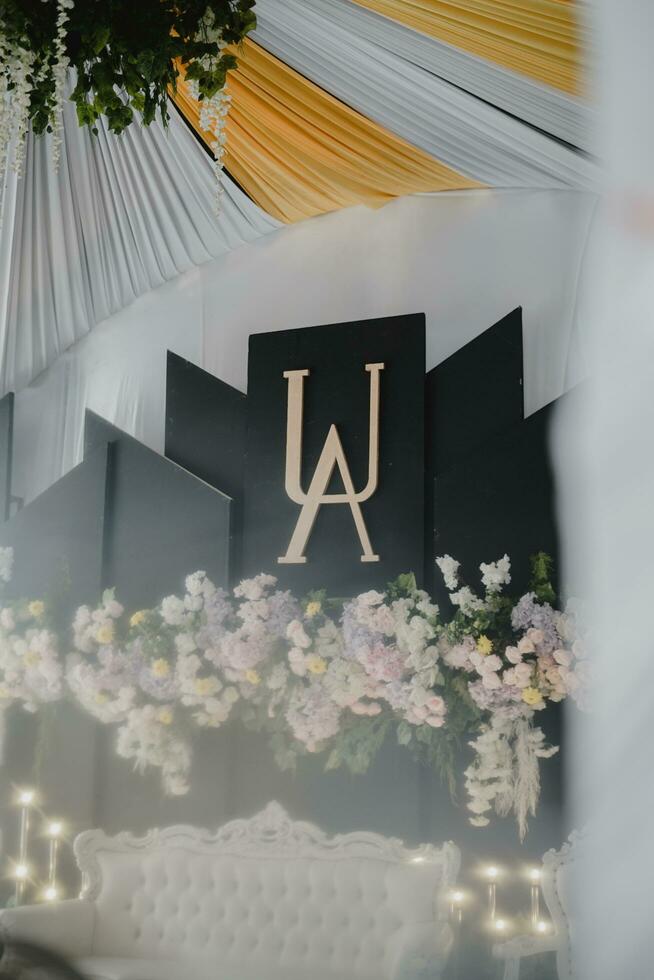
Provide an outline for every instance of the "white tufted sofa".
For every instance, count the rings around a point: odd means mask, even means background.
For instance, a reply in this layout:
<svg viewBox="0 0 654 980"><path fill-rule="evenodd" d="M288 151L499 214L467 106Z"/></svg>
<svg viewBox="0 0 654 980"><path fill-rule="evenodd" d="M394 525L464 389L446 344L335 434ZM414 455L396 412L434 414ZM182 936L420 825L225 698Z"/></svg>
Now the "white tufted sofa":
<svg viewBox="0 0 654 980"><path fill-rule="evenodd" d="M440 979L453 940L447 920L447 895L456 880L461 855L452 843L407 850L400 841L364 832L328 838L312 824L291 821L280 805L273 803L251 820L234 820L213 835L190 827L173 827L137 838L124 833L111 838L99 831L84 832L75 841L75 855L84 880L81 899L9 910L1 913L0 926L5 938L39 941L71 958L92 980L419 980Z"/></svg>

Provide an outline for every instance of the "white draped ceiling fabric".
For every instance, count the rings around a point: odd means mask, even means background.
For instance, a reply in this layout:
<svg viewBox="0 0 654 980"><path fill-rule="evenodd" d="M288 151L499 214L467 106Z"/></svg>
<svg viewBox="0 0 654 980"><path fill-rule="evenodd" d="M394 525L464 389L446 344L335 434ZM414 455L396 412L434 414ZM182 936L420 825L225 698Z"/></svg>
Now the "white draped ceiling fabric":
<svg viewBox="0 0 654 980"><path fill-rule="evenodd" d="M355 47L366 50L364 56L368 65L378 52L393 55L395 67L401 62L418 67L447 83L571 145L584 149L589 149L590 108L583 99L486 60L434 37L419 32L348 0L258 0L259 25L254 37L266 48L274 50L275 36L279 37L277 53L285 61L283 50L288 50L298 41L298 60L309 35L321 26L327 38L343 40L343 30L347 33L339 62ZM307 31L299 29L298 16L307 17Z"/></svg>
<svg viewBox="0 0 654 980"><path fill-rule="evenodd" d="M577 151L533 127L536 121L558 137L565 132L568 140L586 142L584 109L580 101L449 47L345 0L257 0L258 26L252 38L273 54L340 100L469 178L494 187L590 187L598 180L595 165Z"/></svg>
<svg viewBox="0 0 654 980"><path fill-rule="evenodd" d="M155 124L146 129L134 124L118 139L100 125L97 138L78 126L72 105L66 106L61 166L54 174L48 141L29 138L24 178L8 172L2 197L3 223L0 233L0 384L3 392L22 388L99 322L133 302L135 298L180 274L276 228L279 223L262 212L226 177L220 218L215 217L216 186L207 154L174 112L168 132Z"/></svg>
<svg viewBox="0 0 654 980"><path fill-rule="evenodd" d="M243 368L243 336L272 326L298 326L330 319L336 294L339 320L421 307L449 340L433 342L435 356L443 356L522 301L530 338L529 358L553 357L545 390L555 397L568 355L576 285L593 207L597 171L589 150L590 111L580 92L578 51L587 39L575 25L575 4L560 0L503 0L413 3L405 0L257 0L258 27L242 52L241 68L232 76L234 102L226 158L240 185L225 175L221 215L214 215L215 187L211 158L189 126L198 128L197 109L177 98L186 123L173 111L168 133L157 122L144 131L136 124L116 138L101 125L98 138L78 128L72 106L66 108L61 167L53 173L48 142L29 140L25 176L18 181L10 172L0 190L3 222L0 232L0 393L17 390L17 435L42 448L47 467L22 479L20 458L14 469L28 497L80 459L82 415L87 404L159 449L165 345L230 376ZM363 272L355 284L335 257L349 253L328 240L328 226L351 238L359 227L424 250L418 276L400 249L391 274L382 271L385 252L369 246L356 259ZM369 210L329 216L325 212L360 204L375 205L425 189L442 191L434 200L368 223ZM304 226L301 249L314 249L318 260L310 292L298 281L298 302L289 303L289 268L302 268L294 227L282 227L279 219ZM265 316L253 309L249 262L272 284L286 282L284 297L270 291ZM430 293L429 255L438 251L450 275L439 281L438 303ZM222 275L238 251L241 294ZM238 327L240 340L220 363L221 335L233 339ZM527 248L530 234L547 242L542 255ZM452 191L481 185L451 207ZM484 36L481 46L469 41L473 21ZM548 350L542 323L550 324L555 354ZM414 242L406 216L424 230ZM275 302L287 320L269 315ZM489 255L503 256L503 267L489 261ZM449 335L464 323L458 342ZM461 274L447 263L456 255ZM519 226L520 248L511 246ZM331 255L323 271L318 257ZM538 17L548 29L539 37ZM530 232L521 216L531 215Z"/></svg>

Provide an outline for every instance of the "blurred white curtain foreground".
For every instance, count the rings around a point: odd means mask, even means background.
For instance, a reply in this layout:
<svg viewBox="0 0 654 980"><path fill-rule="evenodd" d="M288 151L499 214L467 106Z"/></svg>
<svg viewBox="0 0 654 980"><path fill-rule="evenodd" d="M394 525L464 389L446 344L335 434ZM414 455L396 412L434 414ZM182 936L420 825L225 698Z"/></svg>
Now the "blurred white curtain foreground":
<svg viewBox="0 0 654 980"><path fill-rule="evenodd" d="M606 162L607 184L601 216L595 228L579 315L593 374L577 412L559 417L556 438L568 572L590 597L589 609L597 667L596 710L575 728L574 761L569 777L579 825L589 822L588 844L577 874L573 939L575 975L584 980L647 980L654 976L654 943L652 939L652 894L654 887L654 631L652 627L654 580L654 137L651 40L654 35L654 6L650 0L598 0L595 7L600 44L596 75L600 109L599 152Z"/></svg>

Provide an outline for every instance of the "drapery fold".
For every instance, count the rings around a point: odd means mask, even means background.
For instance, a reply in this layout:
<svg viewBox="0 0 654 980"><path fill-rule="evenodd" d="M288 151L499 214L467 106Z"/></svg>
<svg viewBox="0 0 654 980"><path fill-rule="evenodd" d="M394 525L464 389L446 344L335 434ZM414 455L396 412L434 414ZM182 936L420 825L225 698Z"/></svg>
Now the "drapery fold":
<svg viewBox="0 0 654 980"><path fill-rule="evenodd" d="M580 30L577 5L571 0L352 0L359 4L405 24L413 29L440 39L486 59L568 92L577 93L580 87Z"/></svg>
<svg viewBox="0 0 654 980"><path fill-rule="evenodd" d="M304 7L308 18L310 10L329 20L333 26L347 31L351 37L375 45L383 51L432 74L495 107L557 138L582 149L589 149L591 107L582 99L463 50L361 6L352 0L305 0ZM266 3L259 0L259 30L254 36L265 48L267 34L273 25L284 29L288 15L284 4Z"/></svg>
<svg viewBox="0 0 654 980"><path fill-rule="evenodd" d="M384 47L360 31L356 14L363 21L367 13L342 0L257 0L258 26L253 36L257 42L301 74L365 116L418 147L453 170L483 184L496 187L562 187L587 188L595 185L598 168L584 155L447 82L394 51L391 43ZM349 7L350 15L345 21L337 13L346 13ZM240 93L234 92L236 107ZM302 92L302 78L296 85Z"/></svg>
<svg viewBox="0 0 654 980"><path fill-rule="evenodd" d="M288 222L360 203L376 207L398 196L417 192L469 188L477 185L473 179L466 178L334 98L248 39L239 50L239 67L229 76L229 90L233 100L227 123L226 167L257 204L282 221ZM200 133L199 108L184 82L179 82L176 103ZM211 134L203 134L208 143Z"/></svg>
<svg viewBox="0 0 654 980"><path fill-rule="evenodd" d="M144 130L137 122L117 138L100 121L98 137L78 127L73 105L65 107L61 164L58 173L53 171L49 138L28 139L24 178L8 172L2 192L3 223L0 229L0 383L2 392L23 387L100 321L132 302L136 297L189 269L278 227L276 222L257 208L227 177L221 215L215 218L215 182L209 157L174 112L167 133L157 121Z"/></svg>

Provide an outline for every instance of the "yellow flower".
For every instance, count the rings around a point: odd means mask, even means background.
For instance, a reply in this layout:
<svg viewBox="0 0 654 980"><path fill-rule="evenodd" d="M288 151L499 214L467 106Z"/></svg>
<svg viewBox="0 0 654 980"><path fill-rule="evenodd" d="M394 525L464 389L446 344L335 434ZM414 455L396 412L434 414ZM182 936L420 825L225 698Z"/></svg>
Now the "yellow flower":
<svg viewBox="0 0 654 980"><path fill-rule="evenodd" d="M251 684L256 686L262 681L257 671L250 669L245 672L245 679Z"/></svg>
<svg viewBox="0 0 654 980"><path fill-rule="evenodd" d="M158 658L160 659L153 660L151 666L151 671L154 676L158 678L166 678L170 673L170 666L164 658Z"/></svg>
<svg viewBox="0 0 654 980"><path fill-rule="evenodd" d="M34 666L38 664L39 660L39 656L35 653L29 650L25 655L24 659L27 666Z"/></svg>
<svg viewBox="0 0 654 980"><path fill-rule="evenodd" d="M306 659L305 664L310 673L317 675L324 674L326 670L327 666L325 659L317 655L309 655Z"/></svg>
<svg viewBox="0 0 654 980"><path fill-rule="evenodd" d="M522 698L525 703L531 706L538 706L543 704L542 693L536 688L532 687L528 687L522 690Z"/></svg>
<svg viewBox="0 0 654 980"><path fill-rule="evenodd" d="M29 603L28 608L28 612L32 617L37 619L41 617L44 613L45 609L45 605L43 601L39 600L34 600Z"/></svg>
<svg viewBox="0 0 654 980"><path fill-rule="evenodd" d="M173 720L173 713L171 709L167 707L162 707L159 711L157 715L158 721L162 724L168 726L172 724Z"/></svg>
<svg viewBox="0 0 654 980"><path fill-rule="evenodd" d="M94 700L96 704L101 705L106 703L108 699L106 695L100 692L95 694Z"/></svg>
<svg viewBox="0 0 654 980"><path fill-rule="evenodd" d="M320 601L312 601L307 604L305 612L307 618L312 618L321 612L322 607Z"/></svg>
<svg viewBox="0 0 654 980"><path fill-rule="evenodd" d="M96 641L101 645L105 645L111 643L114 637L114 628L112 623L107 623L99 628L96 634Z"/></svg>
<svg viewBox="0 0 654 980"><path fill-rule="evenodd" d="M493 644L491 640L485 635L481 635L478 639L476 644L477 650L479 653L485 656L491 653L493 648Z"/></svg>
<svg viewBox="0 0 654 980"><path fill-rule="evenodd" d="M130 627L136 627L142 624L146 618L146 610L141 610L134 613L133 614L130 619Z"/></svg>
<svg viewBox="0 0 654 980"><path fill-rule="evenodd" d="M5 699L10 697L11 696L9 692L5 686L0 686L0 699Z"/></svg>
<svg viewBox="0 0 654 980"><path fill-rule="evenodd" d="M207 677L203 678L200 678L195 681L195 692L200 696L209 696L215 693L216 689L216 679L212 677Z"/></svg>

